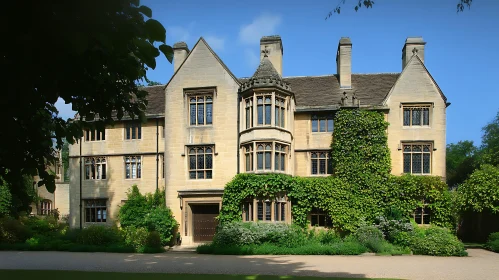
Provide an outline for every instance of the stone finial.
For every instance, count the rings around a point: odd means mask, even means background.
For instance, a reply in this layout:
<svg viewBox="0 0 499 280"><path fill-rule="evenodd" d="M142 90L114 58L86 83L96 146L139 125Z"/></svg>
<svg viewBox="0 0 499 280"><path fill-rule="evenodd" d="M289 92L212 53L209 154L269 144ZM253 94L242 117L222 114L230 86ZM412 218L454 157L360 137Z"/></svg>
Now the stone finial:
<svg viewBox="0 0 499 280"><path fill-rule="evenodd" d="M264 54L264 57L268 57L268 55L270 52L267 48L267 47L266 45L263 51L262 49L262 53Z"/></svg>

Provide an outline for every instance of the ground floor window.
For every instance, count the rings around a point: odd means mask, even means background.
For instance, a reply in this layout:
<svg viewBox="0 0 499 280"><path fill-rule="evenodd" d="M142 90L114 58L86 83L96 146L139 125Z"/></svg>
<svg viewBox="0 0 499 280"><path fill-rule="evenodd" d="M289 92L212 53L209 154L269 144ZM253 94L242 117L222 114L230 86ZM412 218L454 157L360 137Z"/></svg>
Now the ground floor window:
<svg viewBox="0 0 499 280"><path fill-rule="evenodd" d="M126 156L124 157L125 165L125 175L126 179L139 179L141 178L142 164L141 159L143 158L140 156Z"/></svg>
<svg viewBox="0 0 499 280"><path fill-rule="evenodd" d="M84 200L85 214L85 222L99 223L103 223L107 221L107 200L105 199L86 199L88 200Z"/></svg>
<svg viewBox="0 0 499 280"><path fill-rule="evenodd" d="M430 224L430 216L431 212L426 201L423 201L423 203L421 207L416 208L416 209L413 214L414 219L417 224L423 225Z"/></svg>
<svg viewBox="0 0 499 280"><path fill-rule="evenodd" d="M52 209L52 202L49 200L42 200L40 203L40 215L49 215Z"/></svg>
<svg viewBox="0 0 499 280"><path fill-rule="evenodd" d="M332 221L330 217L328 216L326 212L319 208L314 207L311 212L310 215L310 225L312 226L325 227L331 227L332 225Z"/></svg>
<svg viewBox="0 0 499 280"><path fill-rule="evenodd" d="M286 222L289 204L285 196L273 200L269 199L252 199L246 200L243 204L243 221L249 222L250 221L280 222Z"/></svg>

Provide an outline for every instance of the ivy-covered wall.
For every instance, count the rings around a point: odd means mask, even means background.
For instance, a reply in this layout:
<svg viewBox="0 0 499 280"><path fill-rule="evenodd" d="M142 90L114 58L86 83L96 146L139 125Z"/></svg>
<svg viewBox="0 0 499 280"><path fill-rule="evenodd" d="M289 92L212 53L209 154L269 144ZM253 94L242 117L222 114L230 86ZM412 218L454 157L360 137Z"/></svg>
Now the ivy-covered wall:
<svg viewBox="0 0 499 280"><path fill-rule="evenodd" d="M383 113L356 109L343 109L336 113L331 155L334 172L333 176L325 177L296 177L280 174L255 175L251 174L239 174L226 185L223 197L222 208L219 218L221 224L232 221L240 221L242 217L242 201L249 197L273 199L279 193L285 192L292 204L292 214L293 222L303 227L307 226L307 216L314 206L323 209L332 218L334 228L342 231L351 232L365 222L369 223L388 209L396 208L409 219L415 209L427 203L431 212L430 219L433 224L452 228L455 224L453 197L447 186L440 177L407 175L399 176L390 175L391 164L386 132L388 124L384 119Z"/></svg>

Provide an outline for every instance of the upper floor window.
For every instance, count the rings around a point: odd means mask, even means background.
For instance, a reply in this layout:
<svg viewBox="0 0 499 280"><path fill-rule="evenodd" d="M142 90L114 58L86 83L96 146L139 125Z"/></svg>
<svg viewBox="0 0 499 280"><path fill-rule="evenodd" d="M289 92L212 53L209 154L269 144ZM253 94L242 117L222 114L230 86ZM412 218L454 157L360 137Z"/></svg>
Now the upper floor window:
<svg viewBox="0 0 499 280"><path fill-rule="evenodd" d="M107 165L106 158L104 157L86 157L85 160L85 180L102 180L106 179L106 169Z"/></svg>
<svg viewBox="0 0 499 280"><path fill-rule="evenodd" d="M245 161L246 171L253 171L253 144L249 144L251 145L247 145L244 147Z"/></svg>
<svg viewBox="0 0 499 280"><path fill-rule="evenodd" d="M272 95L260 95L262 96L257 96L257 111L258 125L271 125L272 97Z"/></svg>
<svg viewBox="0 0 499 280"><path fill-rule="evenodd" d="M198 147L193 147L189 148L189 179L212 179L213 165L213 146L200 146Z"/></svg>
<svg viewBox="0 0 499 280"><path fill-rule="evenodd" d="M141 163L141 156L126 156L124 157L125 165L125 178L128 179L140 179L141 177L142 166Z"/></svg>
<svg viewBox="0 0 499 280"><path fill-rule="evenodd" d="M105 130L101 131L101 130L94 129L96 130L91 130L87 129L86 131L85 129L84 137L85 141L89 142L90 141L101 141L105 140Z"/></svg>
<svg viewBox="0 0 499 280"><path fill-rule="evenodd" d="M333 132L334 128L334 122L333 115L312 115L312 132Z"/></svg>
<svg viewBox="0 0 499 280"><path fill-rule="evenodd" d="M285 99L276 96L275 101L275 125L281 127L285 128Z"/></svg>
<svg viewBox="0 0 499 280"><path fill-rule="evenodd" d="M125 126L125 139L128 140L141 139L141 124L140 122L132 121L131 122L127 122Z"/></svg>
<svg viewBox="0 0 499 280"><path fill-rule="evenodd" d="M256 170L257 171L266 171L270 172L275 171L285 171L287 163L287 155L289 146L288 145L276 142L259 142L255 143L251 143L243 146L243 150L245 163L245 169L247 172Z"/></svg>
<svg viewBox="0 0 499 280"><path fill-rule="evenodd" d="M285 171L286 153L286 146L281 144L276 143L274 152L275 158L274 162L275 166L274 170L279 171Z"/></svg>
<svg viewBox="0 0 499 280"><path fill-rule="evenodd" d="M88 200L84 200L85 210L85 222L103 223L107 221L107 200L105 199L86 199Z"/></svg>
<svg viewBox="0 0 499 280"><path fill-rule="evenodd" d="M253 97L251 97L245 99L245 106L246 124L246 129L253 127Z"/></svg>
<svg viewBox="0 0 499 280"><path fill-rule="evenodd" d="M422 105L412 106L404 105L403 108L403 125L406 126L429 126L430 112L430 105Z"/></svg>
<svg viewBox="0 0 499 280"><path fill-rule="evenodd" d="M422 143L412 144L406 143L408 144L403 144L403 169L404 173L421 174L431 174L431 167L432 143Z"/></svg>
<svg viewBox="0 0 499 280"><path fill-rule="evenodd" d="M257 145L257 170L269 170L270 172L272 165L271 159L272 151L272 143L260 143L258 144Z"/></svg>
<svg viewBox="0 0 499 280"><path fill-rule="evenodd" d="M329 152L311 152L311 174L314 175L319 175L332 174L332 169L330 160L329 156Z"/></svg>
<svg viewBox="0 0 499 280"><path fill-rule="evenodd" d="M213 116L213 94L207 94L205 95L193 96L189 96L189 107L190 125L193 126L211 125Z"/></svg>

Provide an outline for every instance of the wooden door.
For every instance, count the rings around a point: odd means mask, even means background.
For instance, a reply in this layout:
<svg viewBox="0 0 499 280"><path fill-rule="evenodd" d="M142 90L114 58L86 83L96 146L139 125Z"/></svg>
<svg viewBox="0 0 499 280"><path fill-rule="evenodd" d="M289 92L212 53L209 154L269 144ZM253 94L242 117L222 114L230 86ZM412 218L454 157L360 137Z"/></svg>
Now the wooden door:
<svg viewBox="0 0 499 280"><path fill-rule="evenodd" d="M207 242L212 241L215 234L216 227L219 222L215 219L219 214L219 204L210 204L208 205L191 205L192 212L193 216L193 238L194 242Z"/></svg>

